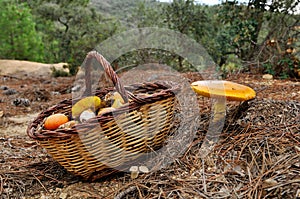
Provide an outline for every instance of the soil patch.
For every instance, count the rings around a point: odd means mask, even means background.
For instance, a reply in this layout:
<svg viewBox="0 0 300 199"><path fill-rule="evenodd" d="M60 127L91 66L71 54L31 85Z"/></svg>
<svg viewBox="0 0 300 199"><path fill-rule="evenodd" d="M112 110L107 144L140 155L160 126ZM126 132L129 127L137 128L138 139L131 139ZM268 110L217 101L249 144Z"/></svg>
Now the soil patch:
<svg viewBox="0 0 300 199"><path fill-rule="evenodd" d="M257 91L257 98L249 103L229 103L226 121L220 140L210 155L203 159L199 158L200 150L204 135L209 124L210 112L210 105L204 97L200 99L199 104L202 121L197 132L198 137L194 141L184 155L166 168L152 173L139 175L137 179L131 179L128 173L115 175L93 182L87 182L69 173L49 156L46 151L26 135L26 129L28 124L37 114L64 99L72 97L70 91L74 82L74 77L54 78L47 76L26 76L22 72L11 75L0 75L1 86L16 90L15 94L8 95L0 91L0 198L120 198L227 198L295 198L300 197L300 109L300 82L295 80L265 80L258 76L241 74L227 79L250 86ZM30 102L29 106L17 106L12 103L17 98L27 98ZM196 75L184 74L185 77L197 80Z"/></svg>

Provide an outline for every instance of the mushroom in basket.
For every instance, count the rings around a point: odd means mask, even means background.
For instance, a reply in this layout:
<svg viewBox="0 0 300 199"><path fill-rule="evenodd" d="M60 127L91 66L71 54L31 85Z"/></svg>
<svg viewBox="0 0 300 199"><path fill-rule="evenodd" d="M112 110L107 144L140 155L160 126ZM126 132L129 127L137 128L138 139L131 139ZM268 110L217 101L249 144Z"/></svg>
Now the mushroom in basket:
<svg viewBox="0 0 300 199"><path fill-rule="evenodd" d="M112 103L111 107L114 108L118 108L124 105L125 104L124 100L120 94L119 92L112 92L114 93L109 93L105 96L105 100L106 102L111 101Z"/></svg>
<svg viewBox="0 0 300 199"><path fill-rule="evenodd" d="M81 113L87 110L90 110L95 112L97 109L101 107L102 103L100 98L96 96L90 96L82 99L75 103L72 107L72 117L76 119L80 117Z"/></svg>
<svg viewBox="0 0 300 199"><path fill-rule="evenodd" d="M54 130L58 128L60 126L68 122L69 120L67 116L63 114L59 113L55 114L54 114L46 118L44 124L44 128L48 130Z"/></svg>
<svg viewBox="0 0 300 199"><path fill-rule="evenodd" d="M125 103L124 99L122 97L119 92L112 92L114 93L110 93L106 94L104 101L107 103L105 104L111 104L111 106L109 107L104 107L99 110L98 115L105 114L105 113L113 111L118 108L124 105Z"/></svg>

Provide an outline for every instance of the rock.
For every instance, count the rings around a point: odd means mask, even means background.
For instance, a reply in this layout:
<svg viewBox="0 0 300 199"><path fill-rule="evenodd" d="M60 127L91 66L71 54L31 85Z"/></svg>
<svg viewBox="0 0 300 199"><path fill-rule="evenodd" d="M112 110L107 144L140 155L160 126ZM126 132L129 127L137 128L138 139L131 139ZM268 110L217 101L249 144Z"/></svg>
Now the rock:
<svg viewBox="0 0 300 199"><path fill-rule="evenodd" d="M57 91L53 91L50 93L54 96L59 95L61 95L61 93Z"/></svg>
<svg viewBox="0 0 300 199"><path fill-rule="evenodd" d="M268 80L272 80L273 79L273 75L269 74L266 74L262 76L262 78Z"/></svg>
<svg viewBox="0 0 300 199"><path fill-rule="evenodd" d="M60 194L59 197L61 199L66 199L68 197L68 193L64 193L64 192Z"/></svg>
<svg viewBox="0 0 300 199"><path fill-rule="evenodd" d="M0 85L0 90L7 90L9 88L6 86L2 85L1 87Z"/></svg>
<svg viewBox="0 0 300 199"><path fill-rule="evenodd" d="M30 101L26 98L17 98L13 100L12 103L13 105L18 106L23 106L27 107L30 106Z"/></svg>
<svg viewBox="0 0 300 199"><path fill-rule="evenodd" d="M9 89L8 87L8 89L3 91L3 94L8 95L13 95L17 93L18 92L14 89Z"/></svg>
<svg viewBox="0 0 300 199"><path fill-rule="evenodd" d="M81 88L81 86L79 85L74 85L76 86L72 87L71 91L74 92L78 92Z"/></svg>
<svg viewBox="0 0 300 199"><path fill-rule="evenodd" d="M30 75L31 76L37 77L41 76L45 76L49 77L50 76L52 72L51 68L55 68L58 70L63 70L67 72L69 72L68 68L64 68L64 65L69 65L66 63L48 64L35 62L19 60L9 60L1 59L0 61L1 75L6 75L15 74L13 75L20 74L26 76Z"/></svg>

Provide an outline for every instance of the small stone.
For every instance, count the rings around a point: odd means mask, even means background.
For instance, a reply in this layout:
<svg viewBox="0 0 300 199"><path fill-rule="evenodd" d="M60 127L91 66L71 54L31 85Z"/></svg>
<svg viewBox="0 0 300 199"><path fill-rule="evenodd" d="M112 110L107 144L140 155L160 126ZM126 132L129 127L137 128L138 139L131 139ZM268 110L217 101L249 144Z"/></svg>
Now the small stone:
<svg viewBox="0 0 300 199"><path fill-rule="evenodd" d="M267 185L272 186L274 186L278 184L278 182L274 179L270 178L268 179L267 179L264 181Z"/></svg>
<svg viewBox="0 0 300 199"><path fill-rule="evenodd" d="M54 91L50 93L55 96L60 95L61 95L61 93L57 91Z"/></svg>
<svg viewBox="0 0 300 199"><path fill-rule="evenodd" d="M8 90L8 87L6 86L0 86L0 90Z"/></svg>
<svg viewBox="0 0 300 199"><path fill-rule="evenodd" d="M17 98L13 100L12 103L13 105L18 106L22 106L29 107L30 105L30 101L26 98Z"/></svg>
<svg viewBox="0 0 300 199"><path fill-rule="evenodd" d="M81 88L81 86L79 85L74 85L76 86L72 87L71 91L74 92L78 92Z"/></svg>
<svg viewBox="0 0 300 199"><path fill-rule="evenodd" d="M262 78L268 80L272 80L273 79L273 75L269 74L266 74L262 76Z"/></svg>
<svg viewBox="0 0 300 199"><path fill-rule="evenodd" d="M6 89L8 90L4 90L3 93L3 94L8 95L13 95L17 93L18 92L14 89Z"/></svg>
<svg viewBox="0 0 300 199"><path fill-rule="evenodd" d="M60 199L66 199L68 195L68 193L61 193L59 196Z"/></svg>

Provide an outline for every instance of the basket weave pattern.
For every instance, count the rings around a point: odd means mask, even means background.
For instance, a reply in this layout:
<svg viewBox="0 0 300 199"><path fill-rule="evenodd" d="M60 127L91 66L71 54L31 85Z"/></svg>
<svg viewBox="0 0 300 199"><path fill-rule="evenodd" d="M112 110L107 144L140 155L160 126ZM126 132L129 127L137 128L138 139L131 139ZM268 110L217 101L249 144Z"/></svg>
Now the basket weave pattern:
<svg viewBox="0 0 300 199"><path fill-rule="evenodd" d="M72 104L80 99L73 100L71 99L65 100L43 112L29 125L27 132L30 137L38 141L41 146L58 162L69 171L86 179L96 179L111 174L119 169L124 170L139 157L147 153L158 149L162 147L169 135L173 120L175 107L174 106L176 100L175 95L179 89L178 85L167 82L157 82L136 84L124 87L108 62L98 53L94 51L88 54L84 65L86 70L86 90L83 97L93 94L99 96L102 100L108 92L117 90L127 103L119 108L90 119L83 123L78 124L69 129L46 130L42 128L44 119L55 113L62 113L69 116L71 115ZM95 59L101 63L106 73L113 82L115 87L98 90L94 93L91 93L91 86L89 82L91 59Z"/></svg>

